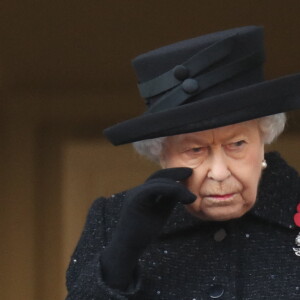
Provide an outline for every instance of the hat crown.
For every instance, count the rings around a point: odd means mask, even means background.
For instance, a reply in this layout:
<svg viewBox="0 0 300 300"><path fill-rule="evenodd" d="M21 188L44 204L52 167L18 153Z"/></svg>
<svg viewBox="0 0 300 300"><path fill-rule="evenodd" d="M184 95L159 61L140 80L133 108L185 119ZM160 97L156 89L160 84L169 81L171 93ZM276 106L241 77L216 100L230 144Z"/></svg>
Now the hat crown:
<svg viewBox="0 0 300 300"><path fill-rule="evenodd" d="M177 86L182 85L183 91L192 94L186 97L178 96L182 99L177 101L168 100L169 104L160 105L159 110L168 108L173 105L176 106L199 100L211 96L228 92L243 87L263 81L263 56L264 52L263 35L263 28L258 26L248 26L217 32L186 40L162 47L138 56L131 62L134 68L138 79L141 94L145 99L148 106L151 107L159 101L161 102L170 94L170 98L177 99L171 93ZM221 73L224 73L224 67L239 61L258 53L261 55L256 64L251 60L243 70L232 72L223 78L219 78ZM225 45L225 51L219 58L214 60L210 63L206 62L212 57L216 57L218 52L223 45L229 41L231 45ZM197 73L194 69L191 76L188 75L195 64L206 65ZM193 91L197 86L195 81L188 81L185 79L196 79L201 88L194 94ZM194 61L184 68L181 67L194 57ZM208 76L209 84L206 84ZM179 93L183 93L180 89ZM206 54L201 56L201 53Z"/></svg>

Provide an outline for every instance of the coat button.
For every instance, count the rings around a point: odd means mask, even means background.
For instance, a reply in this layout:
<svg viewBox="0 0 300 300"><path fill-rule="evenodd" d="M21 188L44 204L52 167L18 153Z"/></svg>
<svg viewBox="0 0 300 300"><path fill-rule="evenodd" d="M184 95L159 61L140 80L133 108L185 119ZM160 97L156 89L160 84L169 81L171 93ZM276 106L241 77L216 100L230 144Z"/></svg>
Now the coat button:
<svg viewBox="0 0 300 300"><path fill-rule="evenodd" d="M221 228L221 229L216 232L215 232L214 236L214 240L218 242L220 242L225 239L225 238L227 235L226 231L224 230L226 229Z"/></svg>
<svg viewBox="0 0 300 300"><path fill-rule="evenodd" d="M224 290L223 286L219 285L213 285L208 291L208 293L210 297L210 298L215 299L219 298L224 294Z"/></svg>

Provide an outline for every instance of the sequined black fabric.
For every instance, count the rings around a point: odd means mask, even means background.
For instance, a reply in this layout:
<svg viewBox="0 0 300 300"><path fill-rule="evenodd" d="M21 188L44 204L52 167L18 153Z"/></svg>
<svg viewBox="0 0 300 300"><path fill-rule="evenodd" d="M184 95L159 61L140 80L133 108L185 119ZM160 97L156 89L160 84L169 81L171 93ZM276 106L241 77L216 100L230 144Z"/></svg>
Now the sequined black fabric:
<svg viewBox="0 0 300 300"><path fill-rule="evenodd" d="M139 261L139 271L135 281L126 293L110 289L101 279L101 268L99 261L101 251L109 242L119 217L125 193L118 194L108 198L100 198L95 201L90 210L82 236L72 257L67 273L68 300L123 300L127 299L140 300L182 300L219 299L270 299L287 300L300 299L300 257L295 254L295 239L300 229L293 224L293 216L300 201L300 180L296 171L290 167L275 153L266 154L268 166L264 171L255 207L241 218L224 222L204 222L192 216L180 205L176 206L163 231L156 241L149 246Z"/></svg>

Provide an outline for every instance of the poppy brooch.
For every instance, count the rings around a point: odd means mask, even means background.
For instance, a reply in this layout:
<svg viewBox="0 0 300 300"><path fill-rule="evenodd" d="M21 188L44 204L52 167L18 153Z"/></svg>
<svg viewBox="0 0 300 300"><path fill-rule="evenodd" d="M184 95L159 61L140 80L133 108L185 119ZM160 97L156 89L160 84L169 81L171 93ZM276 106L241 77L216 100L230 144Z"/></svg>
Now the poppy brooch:
<svg viewBox="0 0 300 300"><path fill-rule="evenodd" d="M294 216L294 221L296 225L296 226L300 227L300 202L297 207L297 211L295 215ZM299 232L295 240L295 242L297 246L298 247L300 247L300 232ZM297 256L300 256L300 248L294 248L293 249L294 251Z"/></svg>

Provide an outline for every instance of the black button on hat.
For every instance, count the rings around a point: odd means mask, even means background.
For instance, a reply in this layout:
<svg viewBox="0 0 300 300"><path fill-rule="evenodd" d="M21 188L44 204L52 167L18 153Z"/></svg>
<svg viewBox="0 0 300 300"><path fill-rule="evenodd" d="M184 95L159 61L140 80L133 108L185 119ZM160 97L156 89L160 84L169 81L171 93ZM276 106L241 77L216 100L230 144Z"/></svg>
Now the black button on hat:
<svg viewBox="0 0 300 300"><path fill-rule="evenodd" d="M180 80L184 80L184 79L188 78L189 74L189 72L187 68L185 66L181 65L178 65L174 68L173 73L176 79Z"/></svg>
<svg viewBox="0 0 300 300"><path fill-rule="evenodd" d="M182 87L185 92L189 94L193 94L194 93L198 90L199 86L197 81L194 79L187 79L182 83Z"/></svg>
<svg viewBox="0 0 300 300"><path fill-rule="evenodd" d="M210 298L215 299L220 298L224 293L224 289L222 285L214 285L209 289L208 293L210 297Z"/></svg>

